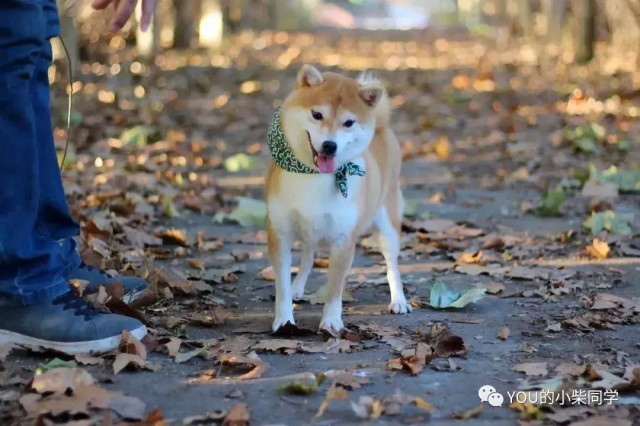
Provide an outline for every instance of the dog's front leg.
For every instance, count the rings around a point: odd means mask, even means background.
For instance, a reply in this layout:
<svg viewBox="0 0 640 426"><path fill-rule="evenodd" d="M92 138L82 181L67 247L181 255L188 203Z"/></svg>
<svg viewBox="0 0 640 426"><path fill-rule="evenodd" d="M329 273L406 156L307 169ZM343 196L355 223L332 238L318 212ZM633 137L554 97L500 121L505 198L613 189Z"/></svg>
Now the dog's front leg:
<svg viewBox="0 0 640 426"><path fill-rule="evenodd" d="M353 261L355 252L355 244L351 238L345 243L334 245L331 249L329 270L327 299L324 306L322 319L320 323L320 329L325 330L336 336L344 326L342 319L342 297L346 279L348 273Z"/></svg>
<svg viewBox="0 0 640 426"><path fill-rule="evenodd" d="M275 318L273 322L272 328L274 332L287 323L295 324L293 313L293 304L291 282L291 260L292 238L290 234L279 232L268 226L268 251L270 260L274 274L276 291L275 302Z"/></svg>

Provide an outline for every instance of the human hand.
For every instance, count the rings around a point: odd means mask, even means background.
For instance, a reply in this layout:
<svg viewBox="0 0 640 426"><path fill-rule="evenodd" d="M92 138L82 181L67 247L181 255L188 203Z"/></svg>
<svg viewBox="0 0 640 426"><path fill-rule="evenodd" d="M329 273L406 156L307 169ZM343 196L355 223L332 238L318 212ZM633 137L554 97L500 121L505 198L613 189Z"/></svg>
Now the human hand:
<svg viewBox="0 0 640 426"><path fill-rule="evenodd" d="M92 7L96 10L105 10L111 3L114 6L115 14L110 24L112 32L118 32L126 23L130 18L133 13L138 2L138 0L93 0ZM156 6L156 0L142 0L142 7L141 20L140 24L142 31L146 31L150 25Z"/></svg>

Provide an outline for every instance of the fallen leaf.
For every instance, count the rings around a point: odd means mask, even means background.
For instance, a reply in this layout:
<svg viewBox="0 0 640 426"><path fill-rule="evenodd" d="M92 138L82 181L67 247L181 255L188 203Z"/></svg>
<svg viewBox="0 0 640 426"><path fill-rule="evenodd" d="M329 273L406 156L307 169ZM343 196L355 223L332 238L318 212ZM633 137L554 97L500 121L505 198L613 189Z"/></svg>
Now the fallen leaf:
<svg viewBox="0 0 640 426"><path fill-rule="evenodd" d="M364 419L376 420L382 415L384 408L381 401L375 399L369 396L360 396L358 402L350 401L351 407L357 417Z"/></svg>
<svg viewBox="0 0 640 426"><path fill-rule="evenodd" d="M433 412L434 407L430 404L419 397L415 397L414 402L418 408L424 411L426 411L430 413Z"/></svg>
<svg viewBox="0 0 640 426"><path fill-rule="evenodd" d="M260 350L269 352L276 352L283 351L289 354L297 351L301 344L300 341L284 339L267 339L259 342L255 344L252 348L255 350Z"/></svg>
<svg viewBox="0 0 640 426"><path fill-rule="evenodd" d="M398 370L406 369L414 376L420 373L428 363L436 357L435 350L429 345L421 342L417 344L413 354L399 358L393 359L388 362L388 368Z"/></svg>
<svg viewBox="0 0 640 426"><path fill-rule="evenodd" d="M330 401L337 400L344 400L348 398L347 392L344 388L339 386L334 382L331 387L327 391L325 398L321 404L315 416L313 417L318 418L324 415L330 404Z"/></svg>
<svg viewBox="0 0 640 426"><path fill-rule="evenodd" d="M59 367L35 376L30 388L41 394L51 392L64 393L69 390L73 391L80 385L93 385L96 381L89 373L84 370L76 368L71 368Z"/></svg>
<svg viewBox="0 0 640 426"><path fill-rule="evenodd" d="M539 363L524 363L516 365L513 369L515 371L522 372L529 376L543 376L548 374L547 365L546 361Z"/></svg>
<svg viewBox="0 0 640 426"><path fill-rule="evenodd" d="M457 411L451 414L451 418L456 419L463 420L467 420L478 416L482 413L484 408L482 404L470 409L461 411Z"/></svg>
<svg viewBox="0 0 640 426"><path fill-rule="evenodd" d="M145 360L140 356L135 354L123 353L117 354L113 364L113 368L114 374L117 374L127 367L141 368L145 367Z"/></svg>
<svg viewBox="0 0 640 426"><path fill-rule="evenodd" d="M180 348L182 344L182 340L178 338L174 337L170 337L167 342L160 344L163 346L167 349L169 356L173 357L175 358L178 353Z"/></svg>
<svg viewBox="0 0 640 426"><path fill-rule="evenodd" d="M431 307L436 309L457 308L462 308L471 303L474 303L483 298L486 292L486 289L482 287L473 287L461 293L450 290L444 283L435 283L431 288L429 300L425 303Z"/></svg>
<svg viewBox="0 0 640 426"><path fill-rule="evenodd" d="M498 339L505 340L507 340L509 336L510 332L509 328L505 326L506 327L501 328L497 335Z"/></svg>
<svg viewBox="0 0 640 426"><path fill-rule="evenodd" d="M258 356L253 353L253 356L244 356L232 354L218 354L218 361L221 365L235 369L239 369L250 370L234 378L241 380L248 380L260 378L267 369L267 364L263 363Z"/></svg>
<svg viewBox="0 0 640 426"><path fill-rule="evenodd" d="M586 254L595 259L605 259L609 256L610 252L609 246L607 242L596 238L593 241L591 245L586 247L585 250Z"/></svg>
<svg viewBox="0 0 640 426"><path fill-rule="evenodd" d="M604 230L605 230L614 234L627 235L633 233L630 227L628 218L620 216L612 210L608 210L603 212L592 212L590 217L584 221L583 226L591 231L592 235L597 235Z"/></svg>
<svg viewBox="0 0 640 426"><path fill-rule="evenodd" d="M250 422L250 414L248 408L246 404L239 403L232 406L229 411L222 423L223 426L249 426Z"/></svg>
<svg viewBox="0 0 640 426"><path fill-rule="evenodd" d="M119 351L126 354L133 354L138 356L144 361L147 357L147 350L143 343L132 335L129 331L125 330L122 333L120 342L119 347Z"/></svg>
<svg viewBox="0 0 640 426"><path fill-rule="evenodd" d="M274 272L272 266L268 266L260 271L258 275L259 278L266 281L270 281L274 282L275 281L275 277ZM292 276L298 273L298 267L292 266L291 269L291 274Z"/></svg>
<svg viewBox="0 0 640 426"><path fill-rule="evenodd" d="M456 261L457 264L477 264L481 263L483 257L483 253L482 251L472 252L474 253L467 252L463 253Z"/></svg>
<svg viewBox="0 0 640 426"><path fill-rule="evenodd" d="M162 239L163 244L168 245L172 245L187 246L187 239L185 231L180 229L167 229L160 231L156 232L156 236Z"/></svg>
<svg viewBox="0 0 640 426"><path fill-rule="evenodd" d="M501 283L495 282L491 282L487 284L486 285L486 293L491 294L497 294L505 290L505 285Z"/></svg>

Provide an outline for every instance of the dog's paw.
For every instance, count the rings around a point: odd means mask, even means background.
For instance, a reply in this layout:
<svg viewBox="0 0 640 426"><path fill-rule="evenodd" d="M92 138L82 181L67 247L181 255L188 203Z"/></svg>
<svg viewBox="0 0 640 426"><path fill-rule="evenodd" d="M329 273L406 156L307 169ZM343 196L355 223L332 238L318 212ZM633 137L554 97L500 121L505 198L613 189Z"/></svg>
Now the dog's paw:
<svg viewBox="0 0 640 426"><path fill-rule="evenodd" d="M340 316L324 316L321 321L319 328L329 333L335 337L339 335L341 330L344 328L344 324Z"/></svg>
<svg viewBox="0 0 640 426"><path fill-rule="evenodd" d="M411 305L407 302L405 298L400 299L402 300L393 301L390 303L388 308L391 313L398 314L404 314L409 313L413 310L412 309Z"/></svg>
<svg viewBox="0 0 640 426"><path fill-rule="evenodd" d="M272 327L273 333L277 331L288 323L295 325L295 321L292 314L291 316L276 317L274 321L273 322Z"/></svg>

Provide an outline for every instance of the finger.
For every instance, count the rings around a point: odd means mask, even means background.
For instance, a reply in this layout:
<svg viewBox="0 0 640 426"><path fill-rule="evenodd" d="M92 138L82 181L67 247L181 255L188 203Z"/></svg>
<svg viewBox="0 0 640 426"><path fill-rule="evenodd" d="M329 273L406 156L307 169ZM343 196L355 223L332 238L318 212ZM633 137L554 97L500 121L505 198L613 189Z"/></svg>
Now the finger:
<svg viewBox="0 0 640 426"><path fill-rule="evenodd" d="M111 23L111 28L113 32L119 31L126 23L134 12L138 0L123 0L118 3L115 15Z"/></svg>
<svg viewBox="0 0 640 426"><path fill-rule="evenodd" d="M149 27L151 23L153 15L154 15L156 6L156 0L142 0L141 26L141 31L146 31Z"/></svg>
<svg viewBox="0 0 640 426"><path fill-rule="evenodd" d="M91 6L92 6L93 9L98 10L102 10L106 8L113 0L94 0Z"/></svg>

